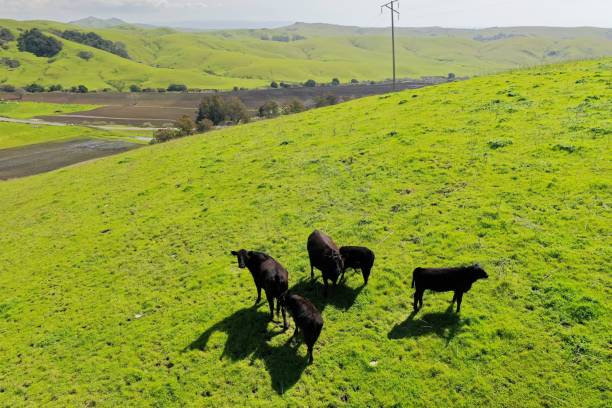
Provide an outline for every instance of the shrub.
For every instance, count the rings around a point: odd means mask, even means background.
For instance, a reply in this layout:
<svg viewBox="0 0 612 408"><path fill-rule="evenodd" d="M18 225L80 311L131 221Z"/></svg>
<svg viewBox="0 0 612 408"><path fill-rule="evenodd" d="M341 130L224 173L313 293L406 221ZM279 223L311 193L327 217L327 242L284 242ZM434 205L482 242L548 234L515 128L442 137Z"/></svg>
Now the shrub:
<svg viewBox="0 0 612 408"><path fill-rule="evenodd" d="M324 96L321 96L315 99L315 106L318 108L338 104L339 100L337 96L332 94L328 94Z"/></svg>
<svg viewBox="0 0 612 408"><path fill-rule="evenodd" d="M141 86L134 84L130 86L130 92L136 93L138 92L142 92Z"/></svg>
<svg viewBox="0 0 612 408"><path fill-rule="evenodd" d="M454 73L449 73L447 77L448 80L454 80L456 77Z"/></svg>
<svg viewBox="0 0 612 408"><path fill-rule="evenodd" d="M86 61L90 60L93 56L93 53L92 53L88 51L81 51L76 55L82 59L86 60Z"/></svg>
<svg viewBox="0 0 612 408"><path fill-rule="evenodd" d="M46 89L42 86L36 83L32 83L32 84L25 86L24 89L27 92L33 93L44 92L45 90Z"/></svg>
<svg viewBox="0 0 612 408"><path fill-rule="evenodd" d="M173 129L160 129L154 132L154 136L150 143L152 144L163 143L171 140L180 137L180 136L179 132Z"/></svg>
<svg viewBox="0 0 612 408"><path fill-rule="evenodd" d="M0 59L0 64L4 65L9 68L12 69L18 68L21 65L19 61L15 59L12 59L5 57L1 58Z"/></svg>
<svg viewBox="0 0 612 408"><path fill-rule="evenodd" d="M259 116L265 118L272 118L280 115L280 109L278 103L274 101L269 101L260 106L260 107L258 111L259 112Z"/></svg>
<svg viewBox="0 0 612 408"><path fill-rule="evenodd" d="M271 88L277 89L279 86L277 82L273 81L272 81L270 85Z"/></svg>
<svg viewBox="0 0 612 408"><path fill-rule="evenodd" d="M304 83L304 86L309 87L316 87L317 84L315 80L310 79L308 80Z"/></svg>
<svg viewBox="0 0 612 408"><path fill-rule="evenodd" d="M72 41L115 54L121 57L129 59L130 58L123 43L106 40L94 32L84 33L73 30L67 30L60 33L61 37L67 40Z"/></svg>
<svg viewBox="0 0 612 408"><path fill-rule="evenodd" d="M39 57L52 57L58 54L63 47L63 43L52 37L44 35L40 30L33 28L22 33L18 40L18 49L23 52L29 52Z"/></svg>
<svg viewBox="0 0 612 408"><path fill-rule="evenodd" d="M74 86L70 88L70 92L75 93L88 93L88 89L86 86L82 85L77 85L79 86Z"/></svg>
<svg viewBox="0 0 612 408"><path fill-rule="evenodd" d="M293 114L302 112L306 110L306 108L303 103L299 100L298 99L294 99L290 102L284 108L284 113L287 114Z"/></svg>
<svg viewBox="0 0 612 408"><path fill-rule="evenodd" d="M493 140L488 142L489 147L494 150L506 147L513 144L512 140L506 139L501 139L499 140Z"/></svg>
<svg viewBox="0 0 612 408"><path fill-rule="evenodd" d="M167 89L163 88L157 88L157 92L159 93L163 93L167 92Z"/></svg>
<svg viewBox="0 0 612 408"><path fill-rule="evenodd" d="M9 29L2 27L0 27L0 42L7 42L15 40L15 38L11 31Z"/></svg>
<svg viewBox="0 0 612 408"><path fill-rule="evenodd" d="M290 88L291 86L292 85L282 82L280 84L281 89L282 88Z"/></svg>
<svg viewBox="0 0 612 408"><path fill-rule="evenodd" d="M203 119L197 123L197 130L200 132L207 132L213 129L214 129L214 124L211 120L207 119Z"/></svg>
<svg viewBox="0 0 612 408"><path fill-rule="evenodd" d="M186 115L182 115L175 123L175 127L178 128L178 131L181 136L187 136L193 134L196 127L196 125L192 119L192 118Z"/></svg>
<svg viewBox="0 0 612 408"><path fill-rule="evenodd" d="M188 89L186 85L180 84L172 84L168 86L167 91L172 92L186 92Z"/></svg>
<svg viewBox="0 0 612 408"><path fill-rule="evenodd" d="M331 82L331 85L334 86L339 86L340 84L340 80L337 78L333 78Z"/></svg>
<svg viewBox="0 0 612 408"><path fill-rule="evenodd" d="M16 91L16 87L12 85L8 84L4 84L0 85L0 91L3 92L9 92L11 93Z"/></svg>
<svg viewBox="0 0 612 408"><path fill-rule="evenodd" d="M353 84L359 84L359 81L356 79L351 79L350 83Z"/></svg>
<svg viewBox="0 0 612 408"><path fill-rule="evenodd" d="M56 92L61 91L63 90L63 86L59 84L55 84L57 85L52 85L48 88L48 92Z"/></svg>

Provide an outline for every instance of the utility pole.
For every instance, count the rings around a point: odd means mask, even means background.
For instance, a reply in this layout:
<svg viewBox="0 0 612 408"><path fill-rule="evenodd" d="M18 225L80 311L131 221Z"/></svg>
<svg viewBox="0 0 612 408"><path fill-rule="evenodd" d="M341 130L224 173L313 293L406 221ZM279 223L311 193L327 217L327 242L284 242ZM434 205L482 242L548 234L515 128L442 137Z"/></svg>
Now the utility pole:
<svg viewBox="0 0 612 408"><path fill-rule="evenodd" d="M399 0L393 0L381 6L381 15L385 8L389 9L391 12L392 43L393 63L393 91L396 91L396 65L395 44L395 31L394 26L395 18L396 14L399 20L400 13L398 12L399 6ZM397 7L395 6L397 2Z"/></svg>

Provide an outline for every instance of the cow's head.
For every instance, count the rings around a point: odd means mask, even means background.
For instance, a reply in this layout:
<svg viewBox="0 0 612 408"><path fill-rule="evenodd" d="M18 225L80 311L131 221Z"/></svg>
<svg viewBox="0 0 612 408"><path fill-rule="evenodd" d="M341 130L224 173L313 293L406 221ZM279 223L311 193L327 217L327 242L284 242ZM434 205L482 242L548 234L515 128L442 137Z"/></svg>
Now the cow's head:
<svg viewBox="0 0 612 408"><path fill-rule="evenodd" d="M242 269L246 267L246 263L249 257L249 252L243 249L242 249L238 251L233 251L232 250L231 255L236 256L238 261L238 267Z"/></svg>
<svg viewBox="0 0 612 408"><path fill-rule="evenodd" d="M344 270L344 262L342 257L340 253L335 251L333 251L331 256L333 261L334 269L334 276L338 277L339 276L341 275ZM334 282L335 284L335 279Z"/></svg>
<svg viewBox="0 0 612 408"><path fill-rule="evenodd" d="M488 274L486 272L480 265L476 264L471 267L475 280L483 279L487 279L488 278Z"/></svg>

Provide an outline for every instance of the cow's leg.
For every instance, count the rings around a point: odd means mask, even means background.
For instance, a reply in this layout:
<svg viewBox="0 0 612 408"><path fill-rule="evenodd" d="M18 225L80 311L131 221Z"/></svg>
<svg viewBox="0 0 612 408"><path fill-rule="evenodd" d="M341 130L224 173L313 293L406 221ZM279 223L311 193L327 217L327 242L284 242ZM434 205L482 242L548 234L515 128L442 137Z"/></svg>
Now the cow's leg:
<svg viewBox="0 0 612 408"><path fill-rule="evenodd" d="M261 286L257 286L257 299L255 303L256 306L261 300L261 290L262 290Z"/></svg>
<svg viewBox="0 0 612 408"><path fill-rule="evenodd" d="M415 312L419 310L423 305L423 292L425 291L417 287L414 294L414 301L413 308Z"/></svg>
<svg viewBox="0 0 612 408"><path fill-rule="evenodd" d="M281 303L279 299L277 299L276 302L277 302L276 311L276 315L279 316L281 308ZM283 311L284 313L284 308Z"/></svg>
<svg viewBox="0 0 612 408"><path fill-rule="evenodd" d="M283 307L281 308L283 320L283 331L286 331L289 327L289 326L287 322L286 315L286 311L285 307Z"/></svg>
<svg viewBox="0 0 612 408"><path fill-rule="evenodd" d="M328 291L328 282L327 278L324 277L323 279L324 283L324 296L327 297Z"/></svg>
<svg viewBox="0 0 612 408"><path fill-rule="evenodd" d="M266 296L269 304L270 312L270 320L273 321L274 321L274 298L272 295L268 295L268 294L266 291Z"/></svg>
<svg viewBox="0 0 612 408"><path fill-rule="evenodd" d="M308 364L312 364L314 360L313 357L313 346L314 345L310 344L306 347L308 347Z"/></svg>
<svg viewBox="0 0 612 408"><path fill-rule="evenodd" d="M311 280L314 280L314 269L312 261L312 258L310 258L311 275Z"/></svg>
<svg viewBox="0 0 612 408"><path fill-rule="evenodd" d="M298 336L299 328L297 324L295 324L295 329L293 334L291 338L291 340L295 339Z"/></svg>
<svg viewBox="0 0 612 408"><path fill-rule="evenodd" d="M452 305L457 299L457 291L454 291L454 294L451 304L452 307Z"/></svg>
<svg viewBox="0 0 612 408"><path fill-rule="evenodd" d="M456 296L457 300L457 313L460 313L460 309L463 295L463 292L457 292Z"/></svg>
<svg viewBox="0 0 612 408"><path fill-rule="evenodd" d="M362 273L364 280L364 285L367 285L368 283L369 276L371 271L371 268L364 268L363 270L362 268Z"/></svg>

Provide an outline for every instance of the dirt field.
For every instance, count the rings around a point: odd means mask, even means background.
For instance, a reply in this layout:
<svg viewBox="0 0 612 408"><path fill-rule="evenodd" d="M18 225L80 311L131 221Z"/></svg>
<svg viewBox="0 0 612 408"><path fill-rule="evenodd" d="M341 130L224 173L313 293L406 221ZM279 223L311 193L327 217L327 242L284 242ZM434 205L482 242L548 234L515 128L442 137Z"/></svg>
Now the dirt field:
<svg viewBox="0 0 612 408"><path fill-rule="evenodd" d="M88 160L112 155L137 148L143 145L119 141L87 139L83 140L73 140L65 142L46 143L0 150L0 180L4 180L28 176L46 172Z"/></svg>
<svg viewBox="0 0 612 408"><path fill-rule="evenodd" d="M145 125L156 127L168 126L181 115L189 115L195 117L197 108L201 100L208 93L96 93L82 94L60 93L37 93L24 95L22 100L41 102L104 105L104 107L91 111L59 116L39 117L45 121L79 124L88 123L92 124ZM274 100L282 104L297 98L307 106L312 106L318 97L332 94L343 100L346 100L392 92L392 84L364 84L334 87L330 86L310 88L304 87L282 89L260 89L215 93L223 97L238 96L253 113L266 101ZM402 82L397 85L397 90L415 89L444 82L443 79L434 78L429 80ZM13 99L18 98L17 94L0 94L0 99Z"/></svg>

